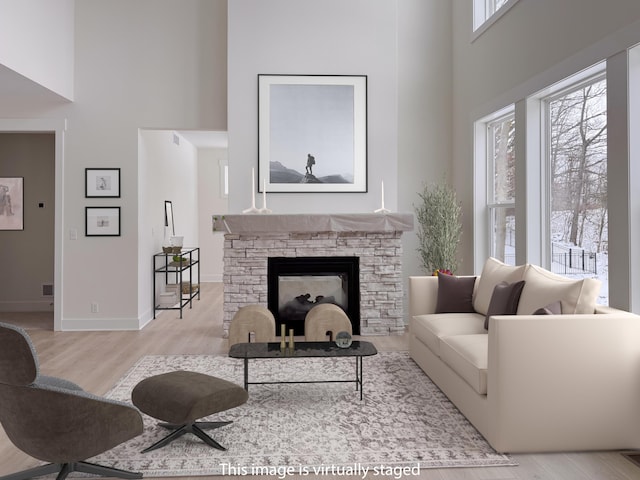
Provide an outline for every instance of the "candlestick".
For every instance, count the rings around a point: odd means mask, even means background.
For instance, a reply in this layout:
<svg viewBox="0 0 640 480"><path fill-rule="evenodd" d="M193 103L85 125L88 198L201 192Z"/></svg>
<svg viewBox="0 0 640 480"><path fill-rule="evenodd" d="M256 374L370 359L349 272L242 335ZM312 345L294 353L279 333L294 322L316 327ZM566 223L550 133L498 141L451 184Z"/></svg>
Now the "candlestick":
<svg viewBox="0 0 640 480"><path fill-rule="evenodd" d="M286 340L285 342L286 336L286 326L285 324L281 324L281 342L280 346L281 350L284 350L286 347Z"/></svg>
<svg viewBox="0 0 640 480"><path fill-rule="evenodd" d="M391 212L389 210L385 208L384 196L384 181L381 181L381 208L374 211L374 213L387 213Z"/></svg>
<svg viewBox="0 0 640 480"><path fill-rule="evenodd" d="M261 210L260 208L260 213L267 214L272 213L272 211L271 210L267 208L266 193L266 178L264 178L263 181L263 206Z"/></svg>
<svg viewBox="0 0 640 480"><path fill-rule="evenodd" d="M252 213L257 213L260 211L256 208L255 203L255 175L254 168L252 168L251 183L252 205L250 208L243 210L244 215L245 214Z"/></svg>
<svg viewBox="0 0 640 480"><path fill-rule="evenodd" d="M294 331L295 330L291 329L289 331L289 348L292 353L294 349Z"/></svg>

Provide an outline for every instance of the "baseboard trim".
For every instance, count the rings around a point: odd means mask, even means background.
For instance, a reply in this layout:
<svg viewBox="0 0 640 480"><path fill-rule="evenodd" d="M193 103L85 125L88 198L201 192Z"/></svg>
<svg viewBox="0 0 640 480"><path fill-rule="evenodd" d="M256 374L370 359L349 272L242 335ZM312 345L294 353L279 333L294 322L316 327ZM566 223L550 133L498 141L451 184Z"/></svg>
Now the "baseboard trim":
<svg viewBox="0 0 640 480"><path fill-rule="evenodd" d="M61 323L61 331L116 331L120 330L129 331L137 331L141 329L140 323L138 319L106 319L63 319Z"/></svg>

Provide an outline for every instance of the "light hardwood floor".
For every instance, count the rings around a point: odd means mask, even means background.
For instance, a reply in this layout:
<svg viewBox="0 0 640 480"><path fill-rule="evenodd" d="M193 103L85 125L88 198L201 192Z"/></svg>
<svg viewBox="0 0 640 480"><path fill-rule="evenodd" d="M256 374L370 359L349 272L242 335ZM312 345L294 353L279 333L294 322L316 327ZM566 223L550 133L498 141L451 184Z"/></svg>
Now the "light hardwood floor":
<svg viewBox="0 0 640 480"><path fill-rule="evenodd" d="M44 374L58 376L74 381L90 392L98 394L105 394L127 370L142 356L150 354L226 354L228 349L226 340L222 338L222 284L203 284L201 300L195 301L193 309L186 311L182 320L174 311L164 312L141 331L129 332L52 332L52 317L41 314L16 314L0 313L0 320L22 326L27 329L38 351L41 369ZM422 470L419 478L438 480L485 480L489 479L512 480L551 479L574 480L623 480L640 479L640 468L625 458L618 452L595 452L591 453L568 453L513 455L520 465L516 467L474 468L461 468ZM35 466L41 463L17 450L0 429L0 476ZM388 337L365 337L380 350L407 350L408 338L404 335ZM305 479L316 478L309 474ZM298 477L286 477L292 480Z"/></svg>

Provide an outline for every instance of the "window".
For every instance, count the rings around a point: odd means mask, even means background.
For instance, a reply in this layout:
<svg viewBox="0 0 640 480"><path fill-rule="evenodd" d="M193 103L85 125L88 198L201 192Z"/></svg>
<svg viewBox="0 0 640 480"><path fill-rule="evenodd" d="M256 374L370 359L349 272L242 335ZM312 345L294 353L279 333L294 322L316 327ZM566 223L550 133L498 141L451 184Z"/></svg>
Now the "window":
<svg viewBox="0 0 640 480"><path fill-rule="evenodd" d="M547 131L548 198L549 260L551 271L573 277L596 277L602 281L603 287L599 303L608 303L608 220L607 197L607 89L605 76L601 75L573 85L545 99Z"/></svg>
<svg viewBox="0 0 640 480"><path fill-rule="evenodd" d="M473 0L473 11L474 23L473 27L476 38L485 30L512 7L519 0Z"/></svg>
<svg viewBox="0 0 640 480"><path fill-rule="evenodd" d="M515 121L513 113L487 123L487 148L488 181L487 190L488 194L489 226L491 256L495 257L508 264L515 265L515 158L514 145Z"/></svg>

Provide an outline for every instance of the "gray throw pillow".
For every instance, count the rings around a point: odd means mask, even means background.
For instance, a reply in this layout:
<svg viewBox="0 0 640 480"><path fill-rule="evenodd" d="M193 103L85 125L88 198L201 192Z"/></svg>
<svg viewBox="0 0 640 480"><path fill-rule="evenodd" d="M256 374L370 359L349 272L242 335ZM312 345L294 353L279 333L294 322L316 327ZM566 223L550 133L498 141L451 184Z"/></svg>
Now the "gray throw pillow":
<svg viewBox="0 0 640 480"><path fill-rule="evenodd" d="M515 315L517 312L519 300L526 281L522 280L510 284L506 282L501 282L495 286L490 302L485 319L484 328L488 330L489 326L489 318L494 315Z"/></svg>
<svg viewBox="0 0 640 480"><path fill-rule="evenodd" d="M556 301L551 303L544 307L542 307L533 312L534 315L543 315L562 314L562 309L560 301Z"/></svg>
<svg viewBox="0 0 640 480"><path fill-rule="evenodd" d="M438 291L436 309L436 313L474 313L473 302L473 293L476 277L458 277L446 274L438 274Z"/></svg>

